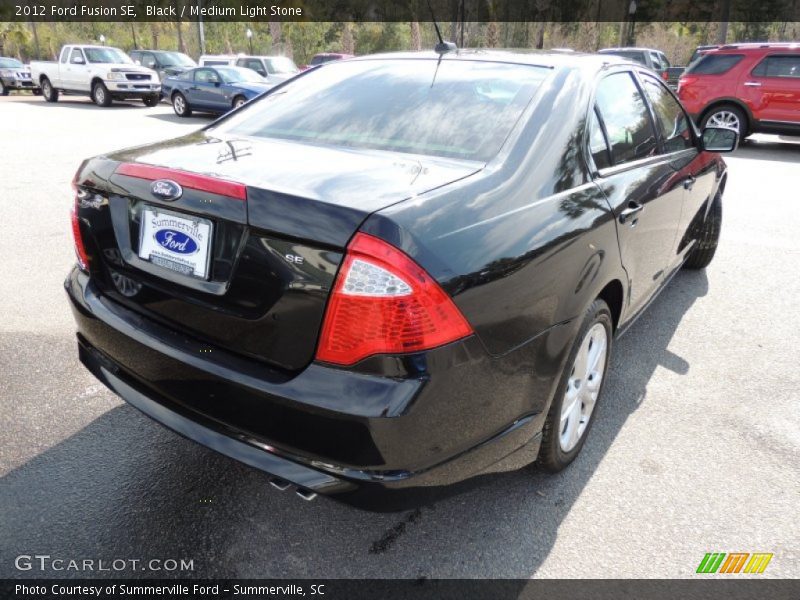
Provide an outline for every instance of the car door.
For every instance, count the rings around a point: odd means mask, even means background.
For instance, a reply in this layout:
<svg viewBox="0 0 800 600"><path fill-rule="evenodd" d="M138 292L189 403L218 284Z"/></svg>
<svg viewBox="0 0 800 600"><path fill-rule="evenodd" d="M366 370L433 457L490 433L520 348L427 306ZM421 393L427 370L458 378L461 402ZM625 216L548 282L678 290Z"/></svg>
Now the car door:
<svg viewBox="0 0 800 600"><path fill-rule="evenodd" d="M191 92L190 103L193 107L207 108L208 109L216 108L216 102L218 86L220 79L217 71L211 68L204 68L195 70L194 84L190 87Z"/></svg>
<svg viewBox="0 0 800 600"><path fill-rule="evenodd" d="M69 62L66 66L62 84L66 89L80 91L88 91L89 87L88 83L89 79L89 68L86 62L86 58L81 48L74 47L70 54Z"/></svg>
<svg viewBox="0 0 800 600"><path fill-rule="evenodd" d="M706 206L714 189L716 178L715 164L710 153L701 153L698 139L690 118L677 99L664 83L650 73L638 72L639 79L652 108L662 154L669 161L673 174L665 187L672 188L678 183L682 188L682 205L668 270L677 267L683 260L690 238L687 233L693 221Z"/></svg>
<svg viewBox="0 0 800 600"><path fill-rule="evenodd" d="M780 124L800 125L800 51L791 53L776 53L765 56L747 76L740 83L740 94L749 100L749 105L759 107L758 114L759 121Z"/></svg>
<svg viewBox="0 0 800 600"><path fill-rule="evenodd" d="M620 70L604 76L597 83L593 108L589 116L589 146L595 181L606 196L615 217L622 262L628 276L628 314L634 314L644 307L663 282L673 259L673 250L683 203L684 191L681 181L677 178L670 157L661 153L652 114L636 76L632 70Z"/></svg>

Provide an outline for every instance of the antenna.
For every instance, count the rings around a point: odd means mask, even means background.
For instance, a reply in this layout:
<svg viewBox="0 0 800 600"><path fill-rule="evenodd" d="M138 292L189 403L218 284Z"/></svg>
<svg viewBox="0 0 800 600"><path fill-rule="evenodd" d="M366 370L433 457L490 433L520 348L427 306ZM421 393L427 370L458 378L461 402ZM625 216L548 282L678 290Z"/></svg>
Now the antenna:
<svg viewBox="0 0 800 600"><path fill-rule="evenodd" d="M439 42L435 46L434 51L441 55L458 49L455 43L444 41L433 10L430 0L427 0L428 6Z"/></svg>

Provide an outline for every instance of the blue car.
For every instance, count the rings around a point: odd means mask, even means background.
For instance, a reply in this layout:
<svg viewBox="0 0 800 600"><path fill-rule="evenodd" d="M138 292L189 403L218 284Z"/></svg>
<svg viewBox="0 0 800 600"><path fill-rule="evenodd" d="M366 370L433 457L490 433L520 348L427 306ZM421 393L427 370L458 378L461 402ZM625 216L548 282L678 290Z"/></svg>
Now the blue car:
<svg viewBox="0 0 800 600"><path fill-rule="evenodd" d="M181 117L189 117L193 111L217 113L221 114L238 107L271 88L275 85L251 69L229 66L199 67L184 72L179 75L165 78L162 83L162 97L170 101L176 114Z"/></svg>

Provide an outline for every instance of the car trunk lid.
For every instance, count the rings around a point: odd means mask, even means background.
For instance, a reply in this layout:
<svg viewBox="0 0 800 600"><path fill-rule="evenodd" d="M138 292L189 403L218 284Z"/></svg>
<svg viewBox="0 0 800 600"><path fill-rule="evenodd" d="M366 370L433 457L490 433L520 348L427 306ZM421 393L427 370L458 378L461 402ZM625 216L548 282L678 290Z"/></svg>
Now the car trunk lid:
<svg viewBox="0 0 800 600"><path fill-rule="evenodd" d="M91 244L100 258L97 277L105 292L140 313L208 343L210 353L217 349L235 352L293 372L304 368L313 358L327 298L347 243L364 219L373 212L479 171L481 164L382 152L357 151L272 140L227 139L201 132L151 146L125 151L87 163L77 177L81 187L96 192L106 200L81 209L81 215L90 225ZM183 189L176 198L169 197L172 183ZM174 252L162 249L162 243L172 243ZM185 251L189 257L172 255Z"/></svg>

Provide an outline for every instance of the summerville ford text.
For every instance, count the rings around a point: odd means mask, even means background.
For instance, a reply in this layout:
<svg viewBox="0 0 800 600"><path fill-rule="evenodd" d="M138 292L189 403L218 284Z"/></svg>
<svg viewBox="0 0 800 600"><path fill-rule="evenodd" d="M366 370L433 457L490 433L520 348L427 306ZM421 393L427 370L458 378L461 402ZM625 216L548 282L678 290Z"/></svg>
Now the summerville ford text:
<svg viewBox="0 0 800 600"><path fill-rule="evenodd" d="M304 596L325 595L325 584L313 584L306 588L302 585L292 584L280 585L248 586L235 584L230 589L223 588L219 585L180 584L164 585L144 585L122 584L96 585L67 585L63 584L41 585L35 585L15 584L15 593L19 596L39 596L49 594L55 596L94 596L98 597L117 596L160 596L167 595L172 596L207 595L218 596L222 592L235 596L242 595L250 596L257 595L291 595Z"/></svg>

